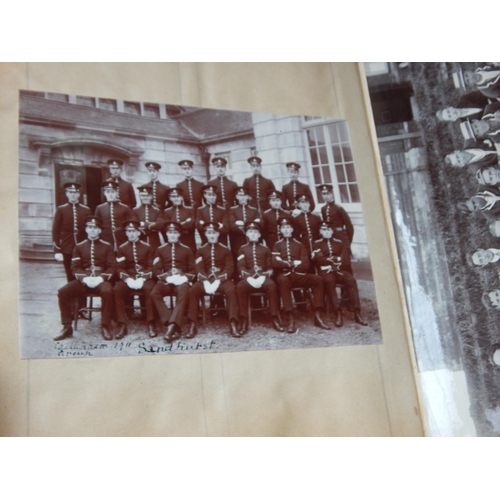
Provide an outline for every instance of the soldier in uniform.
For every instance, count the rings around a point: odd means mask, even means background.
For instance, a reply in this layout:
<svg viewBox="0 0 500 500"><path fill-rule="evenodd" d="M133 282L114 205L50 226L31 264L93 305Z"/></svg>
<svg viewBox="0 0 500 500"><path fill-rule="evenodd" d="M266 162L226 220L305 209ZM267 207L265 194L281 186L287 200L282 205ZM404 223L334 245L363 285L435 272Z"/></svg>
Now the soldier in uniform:
<svg viewBox="0 0 500 500"><path fill-rule="evenodd" d="M63 185L68 202L58 207L54 216L52 227L52 236L55 255L55 259L59 262L63 262L68 282L72 281L74 278L71 271L71 259L75 245L82 241L86 238L85 227L85 218L92 215L90 208L79 203L81 185L77 183L66 183Z"/></svg>
<svg viewBox="0 0 500 500"><path fill-rule="evenodd" d="M181 168L186 178L175 186L183 191L184 205L192 208L194 212L202 205L203 196L202 193L203 183L193 178L193 162L190 160L181 160L178 164Z"/></svg>
<svg viewBox="0 0 500 500"><path fill-rule="evenodd" d="M140 206L133 209L134 215L140 223L140 228L141 234L140 239L146 242L152 247L153 251L160 246L160 235L164 228L164 223L163 216L160 210L156 208L152 205L152 186L145 185L138 188L140 202L141 202Z"/></svg>
<svg viewBox="0 0 500 500"><path fill-rule="evenodd" d="M301 213L295 217L294 221L296 230L295 237L308 249L308 253L311 257L313 250L313 243L319 236L319 229L322 221L320 217L310 212L311 202L307 194L297 195L296 200L297 206ZM314 269L309 271L314 273Z"/></svg>
<svg viewBox="0 0 500 500"><path fill-rule="evenodd" d="M198 281L192 286L189 292L189 304L188 309L189 331L184 338L194 338L198 331L197 322L199 310L199 302L206 294L211 295L217 292L224 294L230 325L230 335L234 337L240 337L237 324L238 314L237 301L234 284L231 279L234 271L234 265L230 250L224 245L218 242L220 232L217 225L209 223L204 227L207 243L198 249L195 261Z"/></svg>
<svg viewBox="0 0 500 500"><path fill-rule="evenodd" d="M127 205L117 201L118 194L117 187L117 183L113 181L106 181L101 184L107 202L97 206L94 215L102 220L102 239L110 243L116 253L119 246L127 240L123 228L125 221L135 218L132 211Z"/></svg>
<svg viewBox="0 0 500 500"><path fill-rule="evenodd" d="M247 222L258 222L260 225L261 221L257 209L248 204L249 198L247 190L243 187L238 187L236 193L236 198L238 202L238 205L230 208L229 213L229 223L231 248L235 261L238 254L239 248L243 245L247 243L247 238L245 229Z"/></svg>
<svg viewBox="0 0 500 500"><path fill-rule="evenodd" d="M360 311L360 303L357 284L355 279L350 271L351 267L349 253L346 246L339 240L333 238L333 222L322 222L320 228L321 238L314 242L313 259L317 267L319 274L324 282L326 298L330 300L335 318L335 326L340 327L343 323L342 314L336 290L336 284L341 284L345 286L347 296L354 311L354 318L356 323L367 326L367 324L362 317Z"/></svg>
<svg viewBox="0 0 500 500"><path fill-rule="evenodd" d="M196 218L196 228L200 235L203 245L207 242L204 230L204 226L209 223L215 223L220 233L219 241L225 245L227 245L227 239L229 222L227 211L220 206L216 205L218 186L210 185L203 186L203 194L205 205L197 211Z"/></svg>
<svg viewBox="0 0 500 500"><path fill-rule="evenodd" d="M322 217L323 221L330 222L333 224L334 233L334 237L342 241L348 248L350 250L354 232L354 228L349 216L345 210L334 202L333 186L324 184L319 187L325 204L321 209Z"/></svg>
<svg viewBox="0 0 500 500"><path fill-rule="evenodd" d="M141 222L134 220L126 221L124 228L128 241L119 247L116 258L118 280L113 289L114 294L115 316L118 326L118 331L115 335L115 339L122 339L127 333L127 322L126 305L128 300L133 297L137 290L142 290L144 294L144 301L148 326L149 336L155 338L157 334L154 325L154 309L150 294L155 285L152 271L154 251L151 246L140 240L140 233Z"/></svg>
<svg viewBox="0 0 500 500"><path fill-rule="evenodd" d="M245 335L248 331L248 302L250 293L262 291L266 293L272 317L272 323L275 330L283 333L284 330L279 321L279 301L278 290L275 282L271 278L273 273L271 252L269 248L259 242L262 235L262 230L261 226L258 222L250 221L245 224L246 235L249 242L239 248L237 260L237 265L238 273L241 279L236 286L236 292L238 300L238 307L241 320L241 326L240 335Z"/></svg>
<svg viewBox="0 0 500 500"><path fill-rule="evenodd" d="M184 313L188 303L190 284L194 281L196 271L194 257L192 250L179 242L182 227L176 222L169 222L167 226L167 242L156 250L153 262L153 272L158 281L150 294L162 324L167 327L164 337L165 341L170 343L181 337L181 327ZM166 295L176 295L175 308L170 312L163 299Z"/></svg>
<svg viewBox="0 0 500 500"><path fill-rule="evenodd" d="M217 190L217 204L227 210L229 210L235 203L235 195L238 185L226 176L227 160L221 157L213 157L212 162L216 171L216 177L208 181L207 185L216 186Z"/></svg>
<svg viewBox="0 0 500 500"><path fill-rule="evenodd" d="M253 175L251 177L244 179L243 185L256 205L260 215L269 208L268 201L268 196L270 192L275 191L274 183L269 179L266 178L261 175L262 163L261 157L253 156L247 159L248 163L250 164Z"/></svg>
<svg viewBox="0 0 500 500"><path fill-rule="evenodd" d="M117 200L133 209L137 204L135 193L132 184L121 178L122 169L124 162L117 159L111 159L107 162L109 169L110 177L105 180L109 181L111 180L117 183L118 187L117 188L118 195ZM105 200L104 195L102 199L103 203Z"/></svg>
<svg viewBox="0 0 500 500"><path fill-rule="evenodd" d="M298 181L300 166L301 165L295 162L288 162L286 165L291 181L282 187L284 209L291 212L297 210L297 212L291 215L299 215L300 211L296 207L296 200L298 195L307 195L311 203L310 211L314 211L315 205L311 191L308 185Z"/></svg>
<svg viewBox="0 0 500 500"><path fill-rule="evenodd" d="M270 208L264 212L262 217L263 221L264 238L268 247L272 249L280 237L279 228L277 223L280 218L289 216L288 212L282 209L282 193L275 190L268 195L268 200Z"/></svg>
<svg viewBox="0 0 500 500"><path fill-rule="evenodd" d="M99 217L89 216L85 220L85 228L88 238L74 247L71 270L76 279L68 283L58 290L58 298L61 317L62 329L60 333L54 340L59 341L72 336L73 332L71 324L73 316L73 310L74 300L83 298L87 293L97 293L101 299L101 316L102 334L105 340L112 340L113 338L110 328L113 312L113 293L110 281L115 271L115 256L111 244L99 238L101 233L102 221Z"/></svg>
<svg viewBox="0 0 500 500"><path fill-rule="evenodd" d="M163 219L168 226L168 222L174 221L180 224L181 228L181 235L180 242L189 247L194 253L196 250L195 236L194 235L195 221L194 210L190 207L184 206L184 201L182 188L171 188L168 192L168 196L171 206L163 211Z"/></svg>
<svg viewBox="0 0 500 500"><path fill-rule="evenodd" d="M161 165L155 162L148 162L145 164L150 180L151 181L145 185L152 187L152 200L153 206L157 208L162 211L166 208L166 204L168 200L168 193L169 187L163 184L158 180L159 176L159 170L161 169Z"/></svg>
<svg viewBox="0 0 500 500"><path fill-rule="evenodd" d="M298 241L292 237L293 231L292 217L285 217L278 221L282 238L274 246L272 253L272 264L277 276L277 282L283 305L283 310L288 319L287 333L295 333L296 329L293 311L292 288L297 287L311 288L313 297L314 324L322 329L331 330L320 317L320 313L324 308L324 289L323 280L315 274L307 274L310 266L310 260L306 248Z"/></svg>

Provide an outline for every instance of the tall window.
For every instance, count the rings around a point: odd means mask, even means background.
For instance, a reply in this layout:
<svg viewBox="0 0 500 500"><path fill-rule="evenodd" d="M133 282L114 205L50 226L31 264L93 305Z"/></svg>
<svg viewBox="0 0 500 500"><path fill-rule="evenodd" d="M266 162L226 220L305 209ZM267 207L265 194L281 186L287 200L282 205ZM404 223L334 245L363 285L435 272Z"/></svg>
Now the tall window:
<svg viewBox="0 0 500 500"><path fill-rule="evenodd" d="M322 200L318 187L324 183L333 185L336 200L343 204L351 204L360 203L359 191L356 177L348 128L346 120L333 123L310 127L306 129L308 147L317 199L321 204Z"/></svg>

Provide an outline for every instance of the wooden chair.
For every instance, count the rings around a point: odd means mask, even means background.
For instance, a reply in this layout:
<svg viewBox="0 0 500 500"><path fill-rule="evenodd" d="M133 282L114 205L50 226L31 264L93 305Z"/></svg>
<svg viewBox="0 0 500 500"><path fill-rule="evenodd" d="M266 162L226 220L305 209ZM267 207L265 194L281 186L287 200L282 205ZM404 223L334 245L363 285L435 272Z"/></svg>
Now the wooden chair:
<svg viewBox="0 0 500 500"><path fill-rule="evenodd" d="M93 293L87 293L85 296L85 306L79 309L79 297L75 300L73 320L74 326L74 330L77 331L78 321L80 319L86 319L91 322L92 318L92 312L101 312L101 307L94 306L94 299L101 297L97 294ZM88 313L88 318L80 318L80 313Z"/></svg>

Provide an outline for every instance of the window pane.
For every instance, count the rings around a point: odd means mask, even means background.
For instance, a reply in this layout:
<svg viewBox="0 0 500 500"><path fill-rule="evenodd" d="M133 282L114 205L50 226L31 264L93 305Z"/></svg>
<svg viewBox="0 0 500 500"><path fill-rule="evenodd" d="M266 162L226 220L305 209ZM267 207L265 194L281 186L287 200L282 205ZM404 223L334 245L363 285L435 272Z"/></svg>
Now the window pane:
<svg viewBox="0 0 500 500"><path fill-rule="evenodd" d="M310 149L311 158L311 162L313 166L319 164L318 157L315 147Z"/></svg>
<svg viewBox="0 0 500 500"><path fill-rule="evenodd" d="M112 111L116 111L116 100L108 99L103 99L99 98L99 108Z"/></svg>
<svg viewBox="0 0 500 500"><path fill-rule="evenodd" d="M339 165L335 165L336 173L337 177L337 181L340 183L345 183L346 181L346 179L344 169L342 165L341 164Z"/></svg>
<svg viewBox="0 0 500 500"><path fill-rule="evenodd" d="M356 203L360 202L359 190L357 184L351 184L350 186L349 184L352 201L352 202Z"/></svg>
<svg viewBox="0 0 500 500"><path fill-rule="evenodd" d="M339 134L341 143L342 142L349 142L349 137L347 125L346 121L338 123Z"/></svg>
<svg viewBox="0 0 500 500"><path fill-rule="evenodd" d="M53 93L47 93L47 99L52 100L63 102L68 102L68 96L63 94Z"/></svg>
<svg viewBox="0 0 500 500"><path fill-rule="evenodd" d="M349 201L348 189L346 185L340 185L339 188L341 199L341 203L349 203L350 199Z"/></svg>
<svg viewBox="0 0 500 500"><path fill-rule="evenodd" d="M326 147L323 146L319 148L319 151L321 164L328 164L328 159L327 154Z"/></svg>
<svg viewBox="0 0 500 500"><path fill-rule="evenodd" d="M337 126L336 124L332 124L328 126L328 127L330 135L330 140L332 144L335 144L340 142L337 130Z"/></svg>
<svg viewBox="0 0 500 500"><path fill-rule="evenodd" d="M349 161L353 161L351 148L350 147L349 145L343 145L342 148L344 157L344 161L349 162Z"/></svg>
<svg viewBox="0 0 500 500"><path fill-rule="evenodd" d="M332 149L333 154L335 163L341 163L342 161L342 157L341 148L338 146L333 146Z"/></svg>
<svg viewBox="0 0 500 500"><path fill-rule="evenodd" d="M76 96L76 103L80 105L95 107L95 99L91 97L80 96Z"/></svg>
<svg viewBox="0 0 500 500"><path fill-rule="evenodd" d="M347 174L347 178L349 182L355 182L357 181L355 173L354 166L352 163L350 163L345 166Z"/></svg>
<svg viewBox="0 0 500 500"><path fill-rule="evenodd" d="M325 166L327 167L322 167L323 174L323 178L325 183L330 184L332 183L330 168L329 166Z"/></svg>
<svg viewBox="0 0 500 500"><path fill-rule="evenodd" d="M323 127L316 127L313 129L316 133L316 139L319 144L324 145L325 143L325 139L323 129Z"/></svg>
<svg viewBox="0 0 500 500"><path fill-rule="evenodd" d="M139 103L131 102L124 102L124 109L126 113L134 114L136 115L140 115L140 105Z"/></svg>
<svg viewBox="0 0 500 500"><path fill-rule="evenodd" d="M159 118L159 106L155 104L144 104L144 114L145 116Z"/></svg>
<svg viewBox="0 0 500 500"><path fill-rule="evenodd" d="M314 179L314 183L317 184L322 184L321 174L320 173L320 169L316 167L317 168L313 168Z"/></svg>

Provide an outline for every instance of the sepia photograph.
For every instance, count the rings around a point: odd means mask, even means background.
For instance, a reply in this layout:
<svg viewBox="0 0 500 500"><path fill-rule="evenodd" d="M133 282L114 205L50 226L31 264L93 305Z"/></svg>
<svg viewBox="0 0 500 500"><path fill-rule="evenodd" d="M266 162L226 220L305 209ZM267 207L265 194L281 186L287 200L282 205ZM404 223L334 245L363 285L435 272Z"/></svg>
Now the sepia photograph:
<svg viewBox="0 0 500 500"><path fill-rule="evenodd" d="M24 90L19 91L19 193L20 345L22 358L64 358L247 351L380 344L382 337L356 172L359 167L353 157L347 120L335 118L242 112Z"/></svg>

